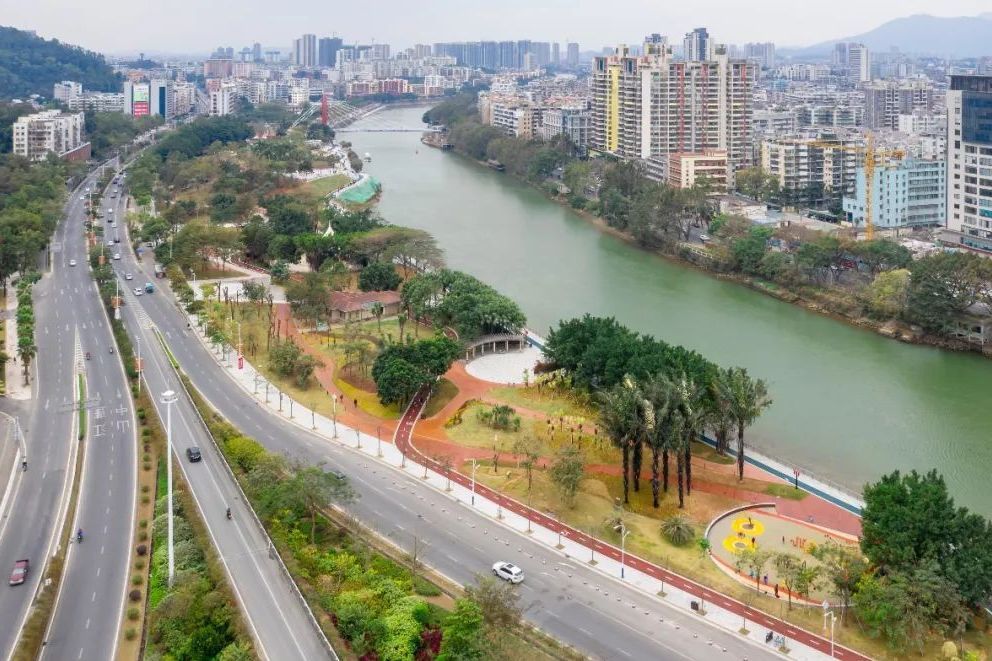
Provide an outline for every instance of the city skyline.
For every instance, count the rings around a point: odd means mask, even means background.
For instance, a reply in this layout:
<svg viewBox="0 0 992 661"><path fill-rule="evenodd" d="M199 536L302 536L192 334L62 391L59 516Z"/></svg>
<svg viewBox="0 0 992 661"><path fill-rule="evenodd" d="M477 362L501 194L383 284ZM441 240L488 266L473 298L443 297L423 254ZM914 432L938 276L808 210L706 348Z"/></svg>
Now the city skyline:
<svg viewBox="0 0 992 661"><path fill-rule="evenodd" d="M383 2L372 26L357 7L334 8L311 2L297 12L266 17L267 4L251 0L236 5L228 0L205 7L184 0L168 5L138 6L118 0L106 0L99 15L67 0L41 0L40 5L7 7L4 23L111 55L142 52L199 53L213 49L219 42L238 47L260 41L265 47L288 50L303 31L342 37L348 42L385 42L401 49L419 43L526 37L558 42L577 41L585 51L640 38L646 28L676 38L697 27L705 25L716 43L772 41L784 47L801 46L858 35L893 19L921 13L947 17L976 15L989 9L982 0L950 0L937 7L925 0L912 0L892 6L843 0L823 6L799 8L782 0L765 0L745 6L725 0L719 0L702 13L691 8L663 6L641 0L624 0L619 4L574 6L561 0L548 0L538 7L515 0L496 8L470 9L451 0L435 1L429 21L412 18L406 5L388 9L393 0ZM141 26L156 25L155 35L145 35ZM526 14L527 35L521 33L521 14ZM196 21L188 20L195 11Z"/></svg>

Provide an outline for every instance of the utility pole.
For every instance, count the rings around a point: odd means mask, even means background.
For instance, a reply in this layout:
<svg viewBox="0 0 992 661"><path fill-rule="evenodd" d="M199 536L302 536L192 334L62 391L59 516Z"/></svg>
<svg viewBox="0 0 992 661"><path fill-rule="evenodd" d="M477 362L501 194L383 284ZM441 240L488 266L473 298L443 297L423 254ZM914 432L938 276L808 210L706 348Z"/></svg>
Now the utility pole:
<svg viewBox="0 0 992 661"><path fill-rule="evenodd" d="M167 467L167 510L168 532L167 536L168 560L168 584L172 585L175 571L174 560L174 537L173 504L172 453L172 437L171 414L172 405L178 400L177 394L172 389L161 394L161 402L166 406L167 414L167 451L166 455Z"/></svg>

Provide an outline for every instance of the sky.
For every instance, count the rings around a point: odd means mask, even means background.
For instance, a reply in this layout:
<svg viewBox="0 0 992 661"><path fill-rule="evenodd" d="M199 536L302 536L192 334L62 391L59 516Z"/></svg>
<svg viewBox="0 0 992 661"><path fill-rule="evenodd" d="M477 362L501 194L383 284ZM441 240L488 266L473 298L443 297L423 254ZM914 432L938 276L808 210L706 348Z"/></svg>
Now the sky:
<svg viewBox="0 0 992 661"><path fill-rule="evenodd" d="M218 46L231 46L238 50L257 41L265 46L286 49L302 33L341 37L348 43L388 43L395 48L439 41L522 39L579 43L585 51L619 43L639 43L645 34L656 32L677 38L694 27L706 26L717 42L773 41L780 46L800 46L860 34L894 18L922 13L944 16L969 16L992 10L989 0L837 0L807 3L802 0L711 0L701 3L655 0L503 0L499 2L473 0L298 0L289 4L262 0L94 0L85 3L77 0L0 0L0 23L109 54L160 53L208 53Z"/></svg>

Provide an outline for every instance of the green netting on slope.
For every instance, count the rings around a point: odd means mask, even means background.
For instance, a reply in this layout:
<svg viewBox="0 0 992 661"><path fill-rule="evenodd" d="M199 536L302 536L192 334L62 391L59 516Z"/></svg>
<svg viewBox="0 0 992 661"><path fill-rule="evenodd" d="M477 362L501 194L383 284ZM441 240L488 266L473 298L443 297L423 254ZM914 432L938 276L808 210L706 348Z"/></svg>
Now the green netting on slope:
<svg viewBox="0 0 992 661"><path fill-rule="evenodd" d="M349 203L358 204L362 204L373 198L378 192L380 188L379 182L374 177L368 177L358 185L341 192L336 196L341 200Z"/></svg>

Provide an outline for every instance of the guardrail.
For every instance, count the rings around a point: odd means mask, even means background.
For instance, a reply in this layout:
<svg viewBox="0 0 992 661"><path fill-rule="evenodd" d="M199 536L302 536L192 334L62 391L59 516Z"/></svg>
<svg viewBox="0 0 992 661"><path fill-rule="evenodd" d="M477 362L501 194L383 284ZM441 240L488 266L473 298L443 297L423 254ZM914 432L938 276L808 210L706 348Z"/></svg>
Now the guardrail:
<svg viewBox="0 0 992 661"><path fill-rule="evenodd" d="M203 417L184 380L182 372L170 362L184 391L191 401L196 412L197 418L213 444L222 460L223 466L233 481L242 499L247 504L253 520L268 544L268 548L272 557L277 560L279 567L308 616L311 624L324 644L332 659L338 661L339 657L334 650L319 624L311 608L288 569L249 500L222 450L217 443L207 423ZM152 329L162 346L167 346L158 329Z"/></svg>

